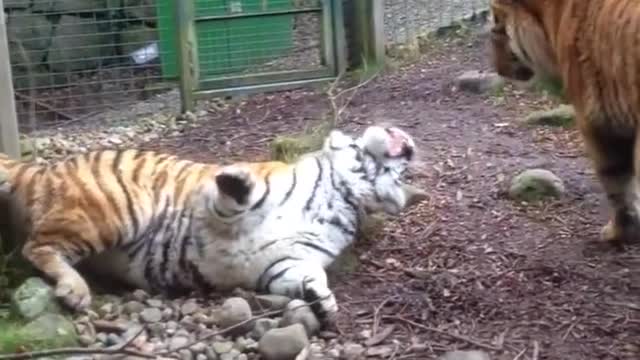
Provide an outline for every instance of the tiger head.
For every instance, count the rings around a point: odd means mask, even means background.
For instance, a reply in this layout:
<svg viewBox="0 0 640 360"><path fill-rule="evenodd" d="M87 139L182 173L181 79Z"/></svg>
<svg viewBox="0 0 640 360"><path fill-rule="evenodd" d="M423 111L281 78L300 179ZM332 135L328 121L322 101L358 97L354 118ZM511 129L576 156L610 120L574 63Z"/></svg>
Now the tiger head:
<svg viewBox="0 0 640 360"><path fill-rule="evenodd" d="M394 127L369 126L359 138L353 138L337 130L333 130L326 139L322 151L331 159L335 172L340 180L338 186L350 193L363 209L370 212L383 211L389 214L397 214L408 206L421 200L425 197L425 193L407 184L403 183L402 178L415 156L416 148L414 141L406 132Z"/></svg>
<svg viewBox="0 0 640 360"><path fill-rule="evenodd" d="M498 74L504 77L520 81L529 81L535 76L551 79L558 79L558 68L555 54L552 45L552 41L543 21L543 11L553 11L545 7L557 5L546 0L491 0L491 9L493 22L491 30L491 46L493 66Z"/></svg>

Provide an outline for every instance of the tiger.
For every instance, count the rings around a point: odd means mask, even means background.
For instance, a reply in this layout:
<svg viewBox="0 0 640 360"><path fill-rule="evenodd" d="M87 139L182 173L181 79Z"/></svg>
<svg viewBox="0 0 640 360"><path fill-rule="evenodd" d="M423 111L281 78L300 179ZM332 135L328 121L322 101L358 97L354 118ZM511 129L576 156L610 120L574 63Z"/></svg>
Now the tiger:
<svg viewBox="0 0 640 360"><path fill-rule="evenodd" d="M599 182L604 189L611 214L607 222L601 229L599 240L609 244L619 245L638 240L640 228L637 185L640 168L640 51L640 2L633 0L491 0L492 20L490 42L492 66L500 76L517 81L526 82L537 79L556 81L563 85L564 95L575 110L576 124Z"/></svg>
<svg viewBox="0 0 640 360"><path fill-rule="evenodd" d="M365 215L377 212L396 215L425 197L426 192L406 182L406 172L415 161L416 147L412 137L399 128L371 125L357 138L335 129L326 136L320 150L308 153L291 163L275 161L239 162L223 165L195 162L175 155L134 149L92 151L43 164L13 160L6 156L0 157L0 170L7 173L12 195L21 201L11 202L16 213L22 205L29 214L29 228L20 254L53 284L55 295L71 310L84 311L91 305L92 295L87 280L78 270L83 263L88 269L151 293L164 294L223 291L240 288L306 300L323 324L331 323L338 309L335 296L328 286L326 269L356 238Z"/></svg>

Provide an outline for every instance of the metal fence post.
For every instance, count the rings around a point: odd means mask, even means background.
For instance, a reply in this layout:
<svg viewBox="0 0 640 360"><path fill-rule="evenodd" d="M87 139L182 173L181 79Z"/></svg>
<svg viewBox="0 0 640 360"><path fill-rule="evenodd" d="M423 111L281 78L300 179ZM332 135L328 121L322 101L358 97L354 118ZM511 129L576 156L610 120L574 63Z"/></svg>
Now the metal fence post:
<svg viewBox="0 0 640 360"><path fill-rule="evenodd" d="M176 41L177 59L179 83L181 98L181 113L192 111L195 105L194 92L196 88L199 77L196 43L194 25L194 1L174 0L175 6L175 20L177 32Z"/></svg>
<svg viewBox="0 0 640 360"><path fill-rule="evenodd" d="M10 60L7 34L3 0L0 0L0 110L0 150L10 156L19 159L21 154L20 153L19 137L17 117L15 105L14 93Z"/></svg>
<svg viewBox="0 0 640 360"><path fill-rule="evenodd" d="M368 66L378 67L384 64L385 54L384 12L384 0L348 0L343 2L345 9L345 19L347 30L347 36L349 44L349 66L354 67L362 65L363 58L366 61Z"/></svg>

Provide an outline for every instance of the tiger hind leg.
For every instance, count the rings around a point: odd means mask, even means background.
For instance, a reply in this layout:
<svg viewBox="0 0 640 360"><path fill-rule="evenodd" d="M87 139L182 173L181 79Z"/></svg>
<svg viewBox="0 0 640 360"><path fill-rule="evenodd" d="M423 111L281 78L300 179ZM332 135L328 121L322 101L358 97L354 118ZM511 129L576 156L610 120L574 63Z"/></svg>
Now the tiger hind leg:
<svg viewBox="0 0 640 360"><path fill-rule="evenodd" d="M638 153L637 137L626 134L620 134L610 129L598 128L583 132L587 149L594 163L596 172L600 182L603 187L612 210L612 216L608 223L604 226L601 232L601 240L616 244L636 240L640 234L640 214L637 179L635 175L634 165L639 161L635 159L634 153Z"/></svg>

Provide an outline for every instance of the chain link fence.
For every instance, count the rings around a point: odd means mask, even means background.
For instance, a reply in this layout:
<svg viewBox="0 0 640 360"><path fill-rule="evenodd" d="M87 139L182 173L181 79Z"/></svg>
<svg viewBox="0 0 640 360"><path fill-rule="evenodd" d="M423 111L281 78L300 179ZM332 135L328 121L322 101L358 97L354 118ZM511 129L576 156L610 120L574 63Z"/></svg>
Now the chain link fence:
<svg viewBox="0 0 640 360"><path fill-rule="evenodd" d="M17 110L21 132L26 133L38 129L63 127L68 124L102 121L112 111L126 112L130 106L151 101L152 96L177 89L173 80L176 74L174 5L172 0L4 0L4 4ZM243 72L285 70L300 67L313 69L321 65L322 37L320 14L292 14L289 20L270 23L260 18L250 19L234 30L210 30L201 44L203 52L201 63L207 69ZM489 0L386 0L384 18L387 45L411 44L424 34L486 10ZM320 0L253 0L261 5L273 3L283 7L303 8L322 6ZM179 0L209 5L210 16L216 17L215 7L252 2L247 0ZM178 109L179 95L162 102ZM218 49L221 39L225 40L225 52ZM286 57L278 54L290 52ZM281 40L286 36L293 40ZM290 49L298 49L292 55Z"/></svg>

